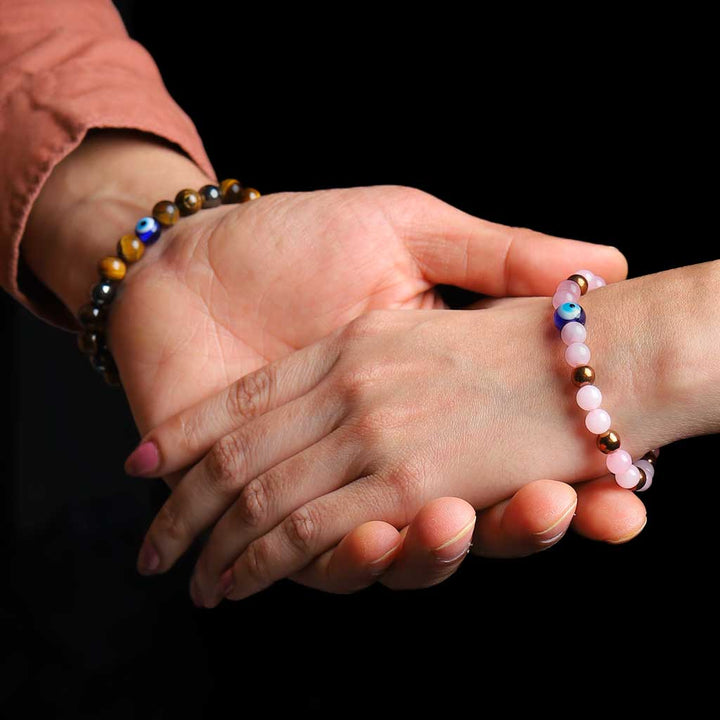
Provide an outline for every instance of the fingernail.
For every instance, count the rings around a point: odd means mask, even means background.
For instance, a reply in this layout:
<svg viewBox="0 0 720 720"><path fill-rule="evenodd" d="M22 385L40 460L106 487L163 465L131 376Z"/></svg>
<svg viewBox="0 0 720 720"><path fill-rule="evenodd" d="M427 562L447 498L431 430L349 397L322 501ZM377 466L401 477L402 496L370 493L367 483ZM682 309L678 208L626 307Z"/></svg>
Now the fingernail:
<svg viewBox="0 0 720 720"><path fill-rule="evenodd" d="M403 543L401 541L374 561L369 562L370 574L372 576L382 575L387 569L390 560L397 552Z"/></svg>
<svg viewBox="0 0 720 720"><path fill-rule="evenodd" d="M125 461L125 472L130 475L139 476L145 475L154 471L158 466L160 462L160 458L158 449L155 443L149 441L141 444L137 447Z"/></svg>
<svg viewBox="0 0 720 720"><path fill-rule="evenodd" d="M534 534L538 541L542 545L549 545L555 543L565 534L566 527L558 531L558 526L562 524L566 520L569 515L574 513L578 502L575 500L564 510L559 518L547 528Z"/></svg>
<svg viewBox="0 0 720 720"><path fill-rule="evenodd" d="M204 607L204 603L197 579L193 574L190 584L190 596L194 605L199 608Z"/></svg>
<svg viewBox="0 0 720 720"><path fill-rule="evenodd" d="M219 591L222 597L227 597L231 594L234 587L234 581L233 572L232 568L224 573L221 577L219 583Z"/></svg>
<svg viewBox="0 0 720 720"><path fill-rule="evenodd" d="M138 571L142 574L152 574L157 570L160 564L160 559L158 553L149 541L145 541L139 554L138 563Z"/></svg>
<svg viewBox="0 0 720 720"><path fill-rule="evenodd" d="M622 544L631 540L641 533L647 524L647 516L645 519L641 527L629 534L620 538L612 539L607 541L608 543L613 544Z"/></svg>
<svg viewBox="0 0 720 720"><path fill-rule="evenodd" d="M472 533L477 518L474 515L470 522L459 531L456 535L432 550L435 555L438 562L447 564L455 562L466 555L469 549L470 543L470 538L464 541L461 548L450 557L447 557L447 551L451 546Z"/></svg>

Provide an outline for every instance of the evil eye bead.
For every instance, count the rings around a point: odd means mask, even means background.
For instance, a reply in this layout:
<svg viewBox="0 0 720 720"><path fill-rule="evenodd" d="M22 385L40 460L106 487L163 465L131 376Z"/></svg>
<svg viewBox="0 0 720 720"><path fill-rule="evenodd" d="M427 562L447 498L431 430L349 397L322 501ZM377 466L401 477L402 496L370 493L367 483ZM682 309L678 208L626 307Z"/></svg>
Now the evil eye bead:
<svg viewBox="0 0 720 720"><path fill-rule="evenodd" d="M136 235L143 243L147 245L151 244L157 240L160 234L161 227L159 222L153 217L148 216L140 219L135 228Z"/></svg>
<svg viewBox="0 0 720 720"><path fill-rule="evenodd" d="M576 322L584 325L586 321L585 313L582 307L576 302L566 302L557 307L554 314L554 323L557 329L561 330L567 323Z"/></svg>

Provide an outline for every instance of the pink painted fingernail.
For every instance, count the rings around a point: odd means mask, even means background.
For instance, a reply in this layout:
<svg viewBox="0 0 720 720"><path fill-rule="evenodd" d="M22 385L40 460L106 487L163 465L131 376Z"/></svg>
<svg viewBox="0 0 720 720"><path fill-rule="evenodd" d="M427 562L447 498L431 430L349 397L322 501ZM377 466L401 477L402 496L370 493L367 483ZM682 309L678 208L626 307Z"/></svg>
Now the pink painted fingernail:
<svg viewBox="0 0 720 720"><path fill-rule="evenodd" d="M160 559L156 550L150 542L146 540L143 545L140 551L138 561L138 571L142 574L152 574L157 570L160 564Z"/></svg>
<svg viewBox="0 0 720 720"><path fill-rule="evenodd" d="M126 460L125 465L125 472L130 475L136 476L140 476L148 474L154 471L158 466L160 462L160 457L158 449L155 443L151 442L144 442L137 447Z"/></svg>

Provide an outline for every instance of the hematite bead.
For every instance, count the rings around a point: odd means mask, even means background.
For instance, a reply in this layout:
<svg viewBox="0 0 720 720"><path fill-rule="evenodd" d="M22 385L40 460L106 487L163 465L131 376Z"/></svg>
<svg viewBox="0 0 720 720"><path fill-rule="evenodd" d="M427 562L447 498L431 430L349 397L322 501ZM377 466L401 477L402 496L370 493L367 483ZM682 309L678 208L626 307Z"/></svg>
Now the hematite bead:
<svg viewBox="0 0 720 720"><path fill-rule="evenodd" d="M219 187L215 185L206 185L201 187L198 192L201 198L202 206L203 209L218 207L223 201L221 191Z"/></svg>
<svg viewBox="0 0 720 720"><path fill-rule="evenodd" d="M100 260L98 264L98 272L102 278L114 281L121 281L125 276L127 269L126 265L120 258L109 256Z"/></svg>
<svg viewBox="0 0 720 720"><path fill-rule="evenodd" d="M131 264L140 260L144 253L145 247L141 240L136 236L132 234L126 234L121 237L117 245L117 254L126 263Z"/></svg>
<svg viewBox="0 0 720 720"><path fill-rule="evenodd" d="M261 196L260 192L253 188L245 188L243 191L243 195L242 202L246 202L257 199Z"/></svg>
<svg viewBox="0 0 720 720"><path fill-rule="evenodd" d="M91 288L91 301L97 306L105 306L113 301L116 291L116 284L113 282L106 279L103 279Z"/></svg>
<svg viewBox="0 0 720 720"><path fill-rule="evenodd" d="M197 191L190 189L182 189L177 195L174 202L182 216L187 216L193 214L201 209L202 205L201 197Z"/></svg>
<svg viewBox="0 0 720 720"><path fill-rule="evenodd" d="M576 387L581 387L588 384L593 384L595 381L595 371L590 365L583 365L575 368L574 367L571 373L571 380Z"/></svg>
<svg viewBox="0 0 720 720"><path fill-rule="evenodd" d="M614 430L610 430L596 437L597 446L604 454L608 454L620 448L621 445L619 436Z"/></svg>
<svg viewBox="0 0 720 720"><path fill-rule="evenodd" d="M88 303L80 308L78 312L78 320L85 330L99 330L103 328L105 323L105 314L103 309L92 304Z"/></svg>
<svg viewBox="0 0 720 720"><path fill-rule="evenodd" d="M577 274L573 274L566 279L575 283L579 286L581 291L581 295L585 295L589 288L588 280L584 276Z"/></svg>
<svg viewBox="0 0 720 720"><path fill-rule="evenodd" d="M655 454L651 451L647 453L641 458L649 463L650 463L654 468L657 461L657 456L656 458Z"/></svg>
<svg viewBox="0 0 720 720"><path fill-rule="evenodd" d="M235 179L229 178L221 181L220 188L222 202L226 204L239 203L243 201L243 193L244 189L241 183Z"/></svg>
<svg viewBox="0 0 720 720"><path fill-rule="evenodd" d="M172 202L168 200L162 200L155 204L151 214L162 226L167 227L174 225L178 221L180 214L177 206Z"/></svg>
<svg viewBox="0 0 720 720"><path fill-rule="evenodd" d="M135 233L140 240L147 245L155 242L159 237L161 229L160 223L153 217L149 216L140 219L135 228Z"/></svg>
<svg viewBox="0 0 720 720"><path fill-rule="evenodd" d="M77 342L80 350L84 355L93 356L97 354L104 344L104 339L98 332L91 330L85 330L78 335Z"/></svg>
<svg viewBox="0 0 720 720"><path fill-rule="evenodd" d="M98 350L90 359L92 365L97 372L104 373L108 367L114 366L114 360L107 347L103 345Z"/></svg>

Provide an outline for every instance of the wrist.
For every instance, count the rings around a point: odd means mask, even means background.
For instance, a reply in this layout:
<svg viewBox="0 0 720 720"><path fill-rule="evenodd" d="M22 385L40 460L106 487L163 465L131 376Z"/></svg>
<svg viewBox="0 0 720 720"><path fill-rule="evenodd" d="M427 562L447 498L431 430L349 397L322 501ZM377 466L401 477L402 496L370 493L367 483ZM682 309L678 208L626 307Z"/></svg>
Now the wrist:
<svg viewBox="0 0 720 720"><path fill-rule="evenodd" d="M588 294L582 301L588 315L589 342L594 355L590 363L598 374L598 386L602 389L606 406L613 419L613 427L621 435L624 447L635 457L652 448L660 447L683 438L716 432L720 429L717 392L718 370L712 360L720 351L720 312L717 308L717 294L720 290L720 262L679 268L611 285Z"/></svg>
<svg viewBox="0 0 720 720"><path fill-rule="evenodd" d="M97 280L97 263L102 257L115 254L115 245L121 235L131 231L140 217L148 214L155 203L162 199L173 199L178 190L187 187L197 188L212 181L189 159L158 139L131 132L108 130L90 134L82 144L52 171L31 212L21 246L25 261L36 277L60 299L74 315L88 301L90 288Z"/></svg>

